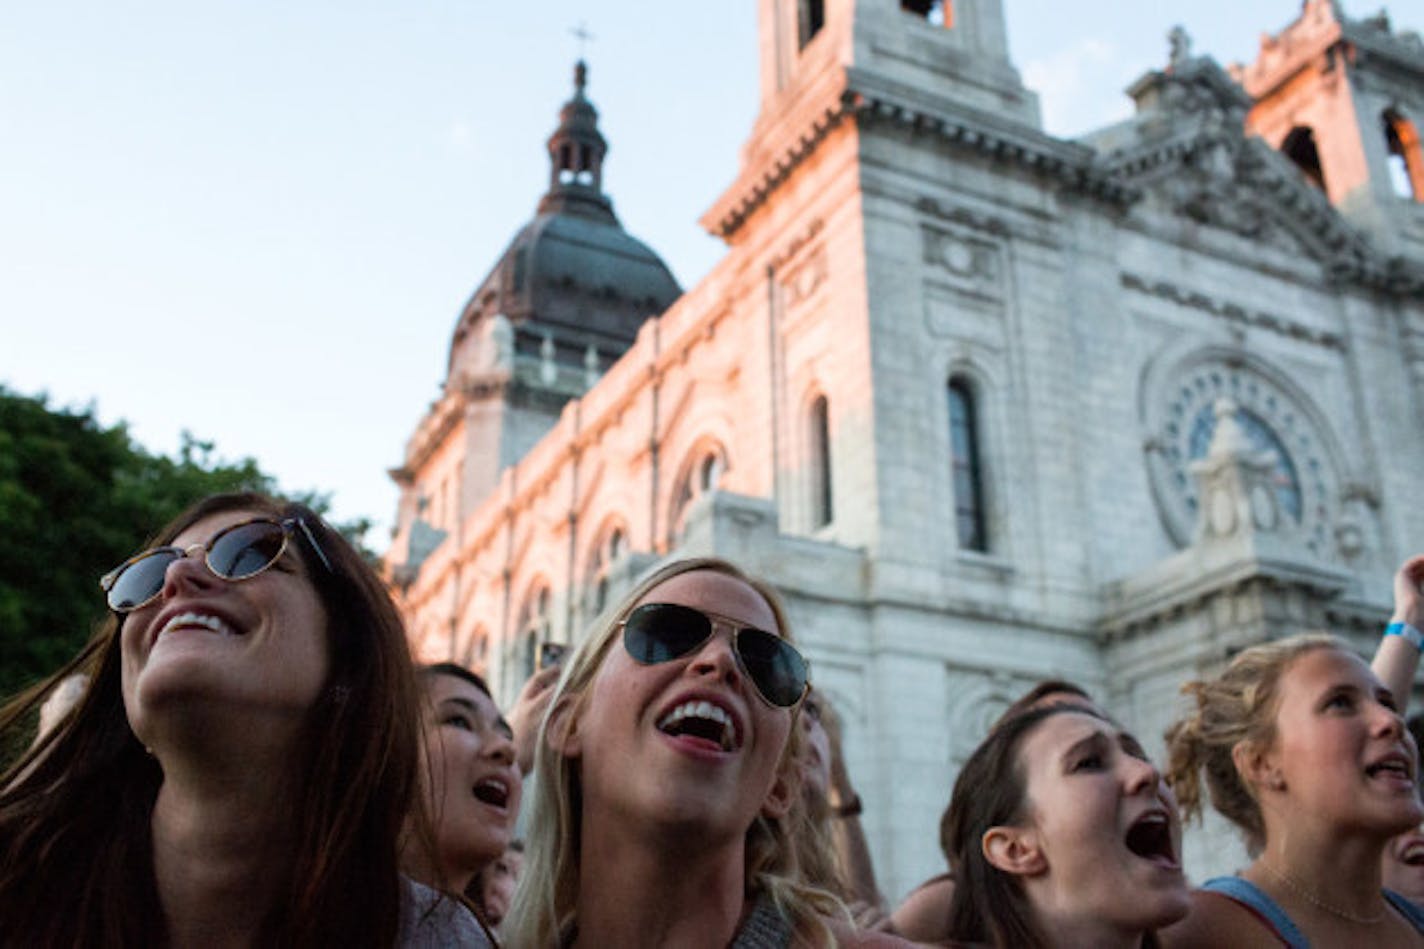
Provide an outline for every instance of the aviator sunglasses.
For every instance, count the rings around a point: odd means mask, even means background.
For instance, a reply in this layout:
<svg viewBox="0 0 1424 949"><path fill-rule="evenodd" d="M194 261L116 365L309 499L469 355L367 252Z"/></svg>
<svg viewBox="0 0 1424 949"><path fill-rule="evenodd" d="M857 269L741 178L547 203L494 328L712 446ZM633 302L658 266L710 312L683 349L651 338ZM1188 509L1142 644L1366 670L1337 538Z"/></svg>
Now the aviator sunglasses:
<svg viewBox="0 0 1424 949"><path fill-rule="evenodd" d="M206 567L217 577L233 582L249 579L263 573L280 559L294 533L299 530L326 570L335 573L330 562L303 518L293 517L284 519L257 518L229 526L217 532L204 544L195 544L188 548L165 546L149 549L133 556L102 577L99 582L107 597L108 606L116 613L126 613L146 606L159 596L164 585L168 566L198 550L203 550Z"/></svg>
<svg viewBox="0 0 1424 949"><path fill-rule="evenodd" d="M698 609L678 604L652 603L638 606L622 621L624 645L630 656L640 664L651 665L675 660L696 652L714 633L714 619ZM807 660L789 643L775 634L753 628L735 627L732 632L733 650L738 663L764 700L773 706L788 708L797 704L809 687L809 666Z"/></svg>

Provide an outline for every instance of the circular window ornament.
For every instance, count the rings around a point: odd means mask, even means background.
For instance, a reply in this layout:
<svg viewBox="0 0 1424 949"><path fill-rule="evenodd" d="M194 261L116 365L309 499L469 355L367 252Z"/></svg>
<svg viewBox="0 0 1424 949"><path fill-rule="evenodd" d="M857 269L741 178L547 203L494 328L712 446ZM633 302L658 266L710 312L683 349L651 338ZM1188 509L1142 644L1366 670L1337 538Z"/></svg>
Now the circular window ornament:
<svg viewBox="0 0 1424 949"><path fill-rule="evenodd" d="M1328 541L1330 518L1329 469L1325 461L1324 440L1308 413L1284 388L1248 367L1200 362L1175 379L1159 412L1152 442L1158 450L1149 454L1151 479L1165 527L1179 547L1192 543L1202 503L1190 465L1207 455L1217 428L1216 402L1224 398L1235 404L1234 418L1253 454L1271 458L1271 481L1282 527L1297 526L1305 544L1316 556L1328 558L1334 553ZM1255 512L1271 508L1265 498L1250 498Z"/></svg>

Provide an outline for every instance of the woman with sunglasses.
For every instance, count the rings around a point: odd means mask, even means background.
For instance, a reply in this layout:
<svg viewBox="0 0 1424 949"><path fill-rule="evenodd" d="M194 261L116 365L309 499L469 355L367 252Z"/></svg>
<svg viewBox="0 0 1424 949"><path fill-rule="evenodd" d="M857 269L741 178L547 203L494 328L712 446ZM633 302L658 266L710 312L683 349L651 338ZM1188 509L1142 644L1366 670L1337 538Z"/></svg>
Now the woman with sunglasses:
<svg viewBox="0 0 1424 949"><path fill-rule="evenodd" d="M784 612L771 588L723 560L695 559L670 563L643 579L571 655L552 699L536 752L534 810L523 878L504 928L511 947L764 946L804 945L861 944L862 937L829 917L843 912L834 898L799 882L787 819L798 790L796 713L808 686L807 665L791 644Z"/></svg>
<svg viewBox="0 0 1424 949"><path fill-rule="evenodd" d="M113 614L76 658L0 712L0 731L13 738L50 687L74 672L88 672L92 681L75 711L15 763L0 782L0 944L32 946L334 945L384 947L460 936L474 926L466 911L401 878L397 854L403 824L418 801L418 689L401 624L378 579L351 545L307 508L254 495L218 495L194 506L157 534L156 545L119 566L101 581Z"/></svg>

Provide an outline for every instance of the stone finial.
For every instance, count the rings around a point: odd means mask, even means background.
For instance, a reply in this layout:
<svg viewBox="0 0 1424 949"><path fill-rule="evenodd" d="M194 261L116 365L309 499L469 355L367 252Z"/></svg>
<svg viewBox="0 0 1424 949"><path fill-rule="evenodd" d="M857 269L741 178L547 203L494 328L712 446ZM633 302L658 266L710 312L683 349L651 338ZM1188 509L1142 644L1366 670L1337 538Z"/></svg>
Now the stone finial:
<svg viewBox="0 0 1424 949"><path fill-rule="evenodd" d="M1169 48L1169 66L1175 68L1183 66L1191 59L1191 49L1192 41L1190 36L1183 26L1179 24L1171 29L1168 34Z"/></svg>
<svg viewBox="0 0 1424 949"><path fill-rule="evenodd" d="M499 313L492 318L489 331L490 351L490 367L512 370L514 361L514 334L512 324L506 315Z"/></svg>
<svg viewBox="0 0 1424 949"><path fill-rule="evenodd" d="M555 345L551 335L545 332L540 347L540 380L547 385L552 385L557 379L558 371L555 359Z"/></svg>
<svg viewBox="0 0 1424 949"><path fill-rule="evenodd" d="M590 343L585 351L584 360L585 388L592 388L597 382L600 377L600 362L598 353L594 344Z"/></svg>

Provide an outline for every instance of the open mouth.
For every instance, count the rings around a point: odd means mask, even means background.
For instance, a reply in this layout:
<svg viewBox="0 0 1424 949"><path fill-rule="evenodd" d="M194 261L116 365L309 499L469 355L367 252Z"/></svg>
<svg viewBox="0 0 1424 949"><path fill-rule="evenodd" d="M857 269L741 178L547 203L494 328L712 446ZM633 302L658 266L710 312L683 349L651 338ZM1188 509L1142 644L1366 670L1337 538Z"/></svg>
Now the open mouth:
<svg viewBox="0 0 1424 949"><path fill-rule="evenodd" d="M483 803L502 809L507 808L510 794L508 785L502 780L495 778L485 778L478 782L472 790L473 796Z"/></svg>
<svg viewBox="0 0 1424 949"><path fill-rule="evenodd" d="M159 636L181 629L200 629L227 636L233 636L238 635L236 631L221 619L209 614L193 612L183 612L172 617L165 623L159 632Z"/></svg>
<svg viewBox="0 0 1424 949"><path fill-rule="evenodd" d="M1178 866L1174 847L1171 823L1165 813L1158 811L1151 811L1138 818L1130 827L1125 839L1125 844L1130 852L1139 857L1162 865L1174 868Z"/></svg>
<svg viewBox="0 0 1424 949"><path fill-rule="evenodd" d="M733 751L740 744L733 719L726 710L707 701L689 701L678 705L665 714L657 723L658 729L669 736L692 739L725 752Z"/></svg>
<svg viewBox="0 0 1424 949"><path fill-rule="evenodd" d="M1396 755L1392 755L1368 766L1365 770L1367 776L1372 778L1382 775L1388 775L1401 778L1408 781L1412 781L1413 777L1407 758Z"/></svg>
<svg viewBox="0 0 1424 949"><path fill-rule="evenodd" d="M1424 840L1415 840L1403 849L1398 858L1401 863L1411 867L1424 867Z"/></svg>

